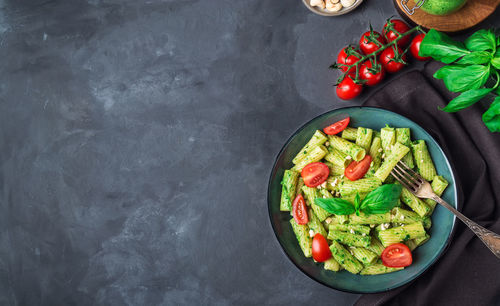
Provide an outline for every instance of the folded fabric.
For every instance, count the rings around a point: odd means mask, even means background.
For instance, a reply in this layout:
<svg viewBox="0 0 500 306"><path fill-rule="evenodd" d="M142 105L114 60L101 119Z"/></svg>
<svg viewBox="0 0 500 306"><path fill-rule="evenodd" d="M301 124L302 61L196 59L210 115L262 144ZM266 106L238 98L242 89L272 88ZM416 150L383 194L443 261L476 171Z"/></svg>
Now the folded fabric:
<svg viewBox="0 0 500 306"><path fill-rule="evenodd" d="M479 104L454 114L443 112L437 107L443 107L456 95L449 92L439 80L432 79L432 75L441 65L431 61L423 71L411 71L394 80L376 93L363 104L367 106L376 106L390 110L407 117L424 127L438 142L442 147L454 168L459 192L459 209L462 213L483 226L500 234L500 133L490 133L481 120L481 115L486 109ZM362 295L355 305L498 305L500 301L500 261L462 222L457 219L455 232L450 245L441 258L422 275L414 281L404 286L384 293Z"/></svg>

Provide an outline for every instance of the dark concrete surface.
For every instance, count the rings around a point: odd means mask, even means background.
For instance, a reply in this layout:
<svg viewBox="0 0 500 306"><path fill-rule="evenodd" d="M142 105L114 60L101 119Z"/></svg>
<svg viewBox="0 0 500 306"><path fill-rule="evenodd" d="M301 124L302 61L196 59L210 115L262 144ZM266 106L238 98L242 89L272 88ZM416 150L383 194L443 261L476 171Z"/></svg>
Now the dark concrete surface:
<svg viewBox="0 0 500 306"><path fill-rule="evenodd" d="M335 19L313 15L298 1L222 1L154 0L148 1L0 0L0 305L170 305L319 304L342 305L354 303L358 296L329 289L308 278L290 263L279 247L269 224L266 199L267 181L275 156L288 137L300 125L318 114L339 106L359 104L369 93L350 103L338 101L331 86L337 75L327 69L341 47L356 40L371 22L377 29L395 10L390 0L367 0L353 13ZM499 25L498 13L484 24Z"/></svg>

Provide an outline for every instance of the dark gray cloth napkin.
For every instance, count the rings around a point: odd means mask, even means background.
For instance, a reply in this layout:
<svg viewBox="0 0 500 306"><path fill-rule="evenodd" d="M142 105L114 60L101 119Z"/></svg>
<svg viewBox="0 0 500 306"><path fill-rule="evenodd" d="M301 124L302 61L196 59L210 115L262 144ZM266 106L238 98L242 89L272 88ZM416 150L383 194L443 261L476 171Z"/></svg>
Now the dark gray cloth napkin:
<svg viewBox="0 0 500 306"><path fill-rule="evenodd" d="M479 104L452 115L438 110L438 106L443 107L455 95L446 90L441 81L432 79L432 75L441 65L433 62L426 65L423 71L412 71L405 74L391 82L367 100L363 105L381 107L403 115L421 125L439 142L453 166L458 182L460 203L459 210L474 221L496 233L500 233L500 134L489 132L480 119L485 109ZM455 234L447 250L438 261L416 280L402 287L383 293L363 295L355 305L500 305L500 261L489 250L462 222L457 219Z"/></svg>

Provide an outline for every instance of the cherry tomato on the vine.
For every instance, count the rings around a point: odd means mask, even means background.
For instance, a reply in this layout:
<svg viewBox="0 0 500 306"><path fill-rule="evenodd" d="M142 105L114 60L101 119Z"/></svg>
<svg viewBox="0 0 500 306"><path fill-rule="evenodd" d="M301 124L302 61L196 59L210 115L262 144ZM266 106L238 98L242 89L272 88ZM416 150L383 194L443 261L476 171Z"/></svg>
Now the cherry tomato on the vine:
<svg viewBox="0 0 500 306"><path fill-rule="evenodd" d="M413 57L420 61L425 61L430 59L432 57L423 57L419 55L420 47L420 45L425 35L424 33L419 33L421 34L416 35L413 39L410 46L410 51Z"/></svg>
<svg viewBox="0 0 500 306"><path fill-rule="evenodd" d="M410 30L410 28L404 21L397 19L392 19L388 22L392 23L392 27L395 31L389 29L388 23L385 24L383 30L383 35L389 43L390 42L394 40L400 36L394 31L398 32L402 34ZM409 35L402 38L398 41L397 45L402 48L406 46L410 41L411 37Z"/></svg>
<svg viewBox="0 0 500 306"><path fill-rule="evenodd" d="M354 98L358 96L362 91L363 86L360 84L356 84L352 79L350 76L346 76L337 86L336 90L337 96L341 99L345 100L349 100Z"/></svg>
<svg viewBox="0 0 500 306"><path fill-rule="evenodd" d="M374 31L367 31L362 35L360 40L359 43L361 51L365 54L369 54L381 48L386 42L382 35L378 32ZM374 39L380 43L378 44L374 42L370 41L370 38Z"/></svg>
<svg viewBox="0 0 500 306"><path fill-rule="evenodd" d="M380 54L380 58L379 60L387 72L392 73L394 73L399 71L407 64L400 62L396 61L396 55L394 49L394 47L391 47L386 49ZM403 61L406 62L407 58L406 54L402 54L404 55L400 56ZM398 48L398 53L400 54L402 53L401 49Z"/></svg>
<svg viewBox="0 0 500 306"><path fill-rule="evenodd" d="M340 64L351 65L359 61L360 55L356 55L356 53L359 54L359 50L355 48L352 46L347 46L340 51L337 58L337 64ZM348 68L344 66L339 67L343 72L347 72ZM351 67L353 68L349 69L349 73L351 73L355 72L355 67Z"/></svg>
<svg viewBox="0 0 500 306"><path fill-rule="evenodd" d="M361 79L366 80L365 84L369 86L373 86L378 84L384 79L385 75L385 70L383 66L382 65L378 65L379 67L378 72L373 73L375 68L373 68L372 63L369 59L360 65L360 70L359 75Z"/></svg>

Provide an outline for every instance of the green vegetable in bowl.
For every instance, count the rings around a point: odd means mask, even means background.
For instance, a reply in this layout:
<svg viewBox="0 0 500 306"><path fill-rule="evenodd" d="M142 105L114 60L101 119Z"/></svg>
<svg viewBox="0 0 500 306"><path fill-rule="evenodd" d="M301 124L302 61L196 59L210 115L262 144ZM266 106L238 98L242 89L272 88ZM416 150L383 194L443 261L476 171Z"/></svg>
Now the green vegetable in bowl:
<svg viewBox="0 0 500 306"><path fill-rule="evenodd" d="M419 56L429 56L448 65L441 68L433 75L437 79L441 79L449 91L462 93L449 102L443 110L447 112L455 112L468 107L488 96L496 96L486 112L482 115L482 120L491 132L500 132L500 86L500 36L496 35L494 31L482 29L472 34L464 43L455 41L444 33L431 29L421 42Z"/></svg>

